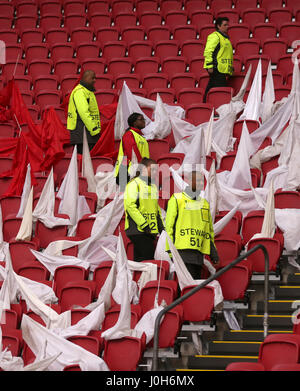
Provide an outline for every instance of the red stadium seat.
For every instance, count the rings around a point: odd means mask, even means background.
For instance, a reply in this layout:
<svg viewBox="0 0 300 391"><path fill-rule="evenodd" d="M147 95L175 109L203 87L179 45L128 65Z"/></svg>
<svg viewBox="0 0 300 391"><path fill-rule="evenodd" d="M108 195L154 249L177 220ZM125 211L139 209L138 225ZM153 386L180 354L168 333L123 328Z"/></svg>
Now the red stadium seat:
<svg viewBox="0 0 300 391"><path fill-rule="evenodd" d="M226 104L230 102L233 96L233 89L230 87L220 87L218 88L212 88L208 91L207 98L207 103L211 104L212 105L216 108L220 106L221 105Z"/></svg>
<svg viewBox="0 0 300 391"><path fill-rule="evenodd" d="M49 44L62 43L67 43L69 35L68 30L65 28L53 27L46 30L45 33L46 42Z"/></svg>
<svg viewBox="0 0 300 391"><path fill-rule="evenodd" d="M253 32L255 26L260 23L264 23L266 19L266 12L264 9L260 8L249 8L249 5L247 8L241 11L241 14L242 22L247 24L248 25L249 25L251 31Z"/></svg>
<svg viewBox="0 0 300 391"><path fill-rule="evenodd" d="M269 22L274 23L277 27L278 31L280 31L280 27L285 23L289 23L292 22L292 11L286 7L281 7L279 8L273 8L269 10L268 16Z"/></svg>
<svg viewBox="0 0 300 391"><path fill-rule="evenodd" d="M173 40L160 40L162 41L157 41L154 45L155 56L159 57L161 61L167 57L173 56L177 56L178 55L179 47L179 43Z"/></svg>
<svg viewBox="0 0 300 391"><path fill-rule="evenodd" d="M184 25L177 25L173 27L173 38L180 43L181 46L184 42L185 41L189 40L193 40L197 38L197 30L196 26L192 25L182 24Z"/></svg>
<svg viewBox="0 0 300 391"><path fill-rule="evenodd" d="M186 107L186 119L187 119L193 123L195 125L199 125L197 124L208 122L211 116L213 110L213 106L211 104L207 104L203 103L203 104L198 103L194 103L187 106Z"/></svg>
<svg viewBox="0 0 300 391"><path fill-rule="evenodd" d="M262 244L267 250L269 257L269 271L276 271L280 258L282 253L281 244L279 240L275 238L259 238L255 239L250 239L248 246L248 250L250 250L258 244ZM259 250L252 254L247 258L252 264L252 271L257 272L264 273L265 269L265 265L263 251Z"/></svg>
<svg viewBox="0 0 300 391"><path fill-rule="evenodd" d="M145 37L145 29L141 26L137 26L131 26L125 27L122 29L121 36L122 40L128 44L129 44L135 41L143 41Z"/></svg>
<svg viewBox="0 0 300 391"><path fill-rule="evenodd" d="M148 39L154 43L155 43L162 40L169 40L171 35L171 30L168 26L159 24L157 25L152 25L148 26L147 30L147 35Z"/></svg>
<svg viewBox="0 0 300 391"><path fill-rule="evenodd" d="M157 57L151 56L153 57L139 57L141 58L135 60L134 69L135 69L135 73L139 74L142 78L148 74L153 74L158 73L159 68L160 64L160 59Z"/></svg>
<svg viewBox="0 0 300 391"><path fill-rule="evenodd" d="M239 264L233 267L220 276L217 280L220 284L222 291L223 296L225 300L229 301L242 300L245 298L245 294L247 289L249 285L250 277L248 268L245 265ZM234 280L234 284L232 283Z"/></svg>
<svg viewBox="0 0 300 391"><path fill-rule="evenodd" d="M183 312L183 321L194 322L201 322L210 320L214 306L214 288L210 287L211 286L206 286L187 299L182 302ZM190 285L182 289L181 296L187 293L197 285ZM201 305L198 304L201 303Z"/></svg>
<svg viewBox="0 0 300 391"><path fill-rule="evenodd" d="M274 38L276 39L268 39L263 42L262 47L262 51L264 55L266 55L270 56L272 63L277 64L278 61L280 57L285 55L287 53L288 45L286 40L278 38Z"/></svg>

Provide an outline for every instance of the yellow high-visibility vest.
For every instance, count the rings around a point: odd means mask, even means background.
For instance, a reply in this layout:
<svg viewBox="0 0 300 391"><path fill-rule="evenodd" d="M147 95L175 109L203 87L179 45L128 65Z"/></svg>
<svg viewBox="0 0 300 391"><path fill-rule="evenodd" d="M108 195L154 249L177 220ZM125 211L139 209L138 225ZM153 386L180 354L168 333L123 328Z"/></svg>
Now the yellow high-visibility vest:
<svg viewBox="0 0 300 391"><path fill-rule="evenodd" d="M216 67L220 73L232 75L233 71L233 49L230 40L218 31L216 31L208 35L204 53L205 60L204 63L204 68L207 69Z"/></svg>
<svg viewBox="0 0 300 391"><path fill-rule="evenodd" d="M172 240L176 248L180 250L185 249L192 249L197 250L204 254L210 255L210 241L214 242L214 236L213 225L208 201L203 198L199 198L194 200L184 192L180 193L174 193L169 200L166 215L166 231ZM168 241L166 249L169 250Z"/></svg>
<svg viewBox="0 0 300 391"><path fill-rule="evenodd" d="M150 157L149 152L149 146L147 140L132 129L127 130L130 131L133 135L138 149L142 158L148 158ZM114 174L116 178L117 176L124 157L123 145L121 140L119 148L119 151L115 167L115 170ZM128 171L131 165L131 161L127 161L128 167Z"/></svg>
<svg viewBox="0 0 300 391"><path fill-rule="evenodd" d="M67 129L71 131L76 129L77 121L79 115L89 133L94 136L100 133L101 127L99 110L97 101L94 93L80 84L78 84L73 90L70 96L68 108Z"/></svg>
<svg viewBox="0 0 300 391"><path fill-rule="evenodd" d="M148 184L143 180L138 177L131 180L126 187L124 197L125 221L125 229L126 233L131 234L142 232L148 224L152 234L156 234L159 233L159 219L162 223L161 211L158 202L158 190L155 184Z"/></svg>

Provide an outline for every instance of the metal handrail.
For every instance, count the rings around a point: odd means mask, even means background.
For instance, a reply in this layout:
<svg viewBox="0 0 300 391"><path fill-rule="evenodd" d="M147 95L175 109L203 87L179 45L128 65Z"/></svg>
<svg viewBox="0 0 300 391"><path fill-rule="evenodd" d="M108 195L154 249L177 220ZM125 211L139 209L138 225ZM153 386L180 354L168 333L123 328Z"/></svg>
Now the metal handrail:
<svg viewBox="0 0 300 391"><path fill-rule="evenodd" d="M153 358L151 371L157 371L158 353L158 348L159 330L161 319L163 315L194 294L227 271L247 257L253 253L260 249L263 251L265 260L265 267L264 296L264 314L263 321L264 335L264 339L267 335L268 331L268 308L269 286L269 255L264 245L260 244L252 248L252 249L241 255L236 259L214 274L212 275L206 280L197 286L192 289L187 293L177 299L169 305L162 309L158 314L156 318L155 323L153 342Z"/></svg>

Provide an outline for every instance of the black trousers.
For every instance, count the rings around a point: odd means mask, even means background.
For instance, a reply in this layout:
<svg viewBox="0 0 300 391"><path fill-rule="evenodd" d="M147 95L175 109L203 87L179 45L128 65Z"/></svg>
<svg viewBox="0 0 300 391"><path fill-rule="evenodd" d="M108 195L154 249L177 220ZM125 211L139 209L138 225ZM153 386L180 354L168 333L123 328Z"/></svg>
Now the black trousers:
<svg viewBox="0 0 300 391"><path fill-rule="evenodd" d="M208 92L211 88L220 87L227 87L227 79L226 74L221 73L216 69L214 69L212 74L209 74L209 79L205 92L203 99L204 104L206 101L207 96Z"/></svg>
<svg viewBox="0 0 300 391"><path fill-rule="evenodd" d="M194 279L201 279L201 273L203 262L203 254L201 253L197 250L188 249L184 249L182 250L178 250L178 251L188 270L193 278Z"/></svg>
<svg viewBox="0 0 300 391"><path fill-rule="evenodd" d="M155 247L154 243L155 241L155 237L153 236L141 233L142 234L132 235L128 236L128 237L131 241L133 243L134 249L134 259L132 259L136 262L139 262L145 260L150 260L154 259Z"/></svg>
<svg viewBox="0 0 300 391"><path fill-rule="evenodd" d="M83 144L77 144L77 152L78 154L82 154L83 152ZM92 150L95 145L96 144L88 144L89 150L90 151Z"/></svg>

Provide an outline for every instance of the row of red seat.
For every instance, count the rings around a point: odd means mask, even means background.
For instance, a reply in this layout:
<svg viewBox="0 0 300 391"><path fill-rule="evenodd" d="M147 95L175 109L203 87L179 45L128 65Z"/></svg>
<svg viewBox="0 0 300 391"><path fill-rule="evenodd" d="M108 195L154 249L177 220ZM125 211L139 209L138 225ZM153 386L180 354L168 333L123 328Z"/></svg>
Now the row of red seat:
<svg viewBox="0 0 300 391"><path fill-rule="evenodd" d="M243 0L218 0L213 2L204 0L198 1L191 1L172 0L160 1L154 0L132 1L128 0L102 1L91 0L87 1L83 0L69 1L62 2L58 0L52 0L48 3L29 1L24 0L16 3L12 2L8 4L2 5L1 10L6 17L18 16L28 16L40 14L41 15L51 12L58 14L67 15L74 12L85 13L89 15L100 12L111 12L115 15L120 12L130 12L135 11L139 14L145 11L161 11L164 15L168 10L177 11L183 10L189 12L207 9L215 13L222 9L228 9L233 8L240 12L249 7L254 8L258 6L267 10L274 8L286 7L292 7L292 1L273 0L269 1L265 0L258 1L254 0L247 1Z"/></svg>
<svg viewBox="0 0 300 391"><path fill-rule="evenodd" d="M191 10L191 11L168 9L164 11L162 10L144 11L136 12L132 10L123 10L117 7L117 11L93 12L86 14L84 12L76 11L74 3L72 6L72 12L68 12L64 15L57 13L41 14L41 16L31 14L29 15L22 15L15 17L3 16L4 28L9 28L14 27L20 30L39 27L48 29L49 27L53 28L66 27L72 29L75 27L84 27L88 25L95 27L98 25L107 26L115 25L121 28L139 25L146 27L164 24L171 27L178 25L190 24L201 25L211 23L218 17L227 16L232 23L248 23L252 29L256 23L263 23L267 21L275 23L279 29L281 24L287 22L292 22L294 17L298 22L300 15L300 11L299 6L291 7L283 7L269 6L267 9L263 8L252 8L248 7L241 10L232 8L228 5L224 4L222 8L211 10Z"/></svg>

